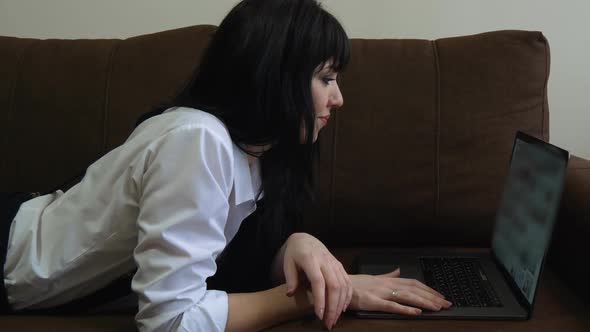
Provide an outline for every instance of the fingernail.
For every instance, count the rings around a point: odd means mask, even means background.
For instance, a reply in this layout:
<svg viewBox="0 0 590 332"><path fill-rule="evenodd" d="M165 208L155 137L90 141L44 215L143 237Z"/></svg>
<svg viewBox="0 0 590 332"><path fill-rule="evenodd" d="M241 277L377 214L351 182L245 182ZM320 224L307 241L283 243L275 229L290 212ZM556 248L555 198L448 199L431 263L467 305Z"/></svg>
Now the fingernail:
<svg viewBox="0 0 590 332"><path fill-rule="evenodd" d="M418 316L419 315L423 312L419 309L416 309L415 312Z"/></svg>

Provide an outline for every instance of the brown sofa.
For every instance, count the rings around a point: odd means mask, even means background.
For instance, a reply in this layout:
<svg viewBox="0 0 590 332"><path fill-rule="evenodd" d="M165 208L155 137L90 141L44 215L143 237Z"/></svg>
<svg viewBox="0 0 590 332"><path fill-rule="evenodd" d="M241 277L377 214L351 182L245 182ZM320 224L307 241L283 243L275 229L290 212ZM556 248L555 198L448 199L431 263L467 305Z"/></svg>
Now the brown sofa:
<svg viewBox="0 0 590 332"><path fill-rule="evenodd" d="M489 247L492 227L516 129L549 141L547 86L550 65L548 43L540 32L502 31L469 36L429 40L352 40L352 62L340 81L345 103L321 135L318 204L301 227L323 239L350 268L355 257L371 248L424 246ZM80 172L93 161L125 140L138 116L157 104L172 98L188 78L215 28L211 26L196 26L121 40L43 40L0 37L0 191L44 191ZM532 320L523 322L359 320L347 315L334 329L340 331L590 331L590 289L585 276L589 275L585 242L590 234L590 161L573 157L570 163L562 206ZM134 329L132 313L82 316L0 316L1 331L128 331ZM322 331L321 323L310 317L276 326L273 331Z"/></svg>

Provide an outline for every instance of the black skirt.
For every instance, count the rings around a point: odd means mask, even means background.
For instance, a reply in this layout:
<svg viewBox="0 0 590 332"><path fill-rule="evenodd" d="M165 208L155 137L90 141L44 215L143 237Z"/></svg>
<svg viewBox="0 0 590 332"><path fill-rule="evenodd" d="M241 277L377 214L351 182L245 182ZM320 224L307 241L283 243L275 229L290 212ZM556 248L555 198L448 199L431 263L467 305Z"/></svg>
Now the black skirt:
<svg viewBox="0 0 590 332"><path fill-rule="evenodd" d="M10 193L0 193L0 273L0 314L10 313L12 310L7 299L6 289L4 283L4 267L6 260L9 236L11 225L22 203L39 195L38 193L8 192Z"/></svg>

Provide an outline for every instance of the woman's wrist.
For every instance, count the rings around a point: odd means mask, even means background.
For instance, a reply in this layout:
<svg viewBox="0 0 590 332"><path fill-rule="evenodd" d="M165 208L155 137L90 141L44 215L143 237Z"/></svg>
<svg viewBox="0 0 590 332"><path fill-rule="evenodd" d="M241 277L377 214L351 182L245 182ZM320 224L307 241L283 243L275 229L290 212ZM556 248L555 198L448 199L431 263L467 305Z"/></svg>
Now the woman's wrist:
<svg viewBox="0 0 590 332"><path fill-rule="evenodd" d="M300 232L298 233L294 233L289 236L275 255L271 264L270 273L271 281L273 286L277 286L281 284L286 282L285 274L283 270L285 253L288 245L289 240L294 237L303 237L308 234Z"/></svg>
<svg viewBox="0 0 590 332"><path fill-rule="evenodd" d="M278 322L283 322L313 314L314 309L312 291L307 287L300 287L294 292L292 296L287 296L288 289L287 284L284 283L269 290L272 294L273 301L268 301L269 310L273 311L278 319Z"/></svg>
<svg viewBox="0 0 590 332"><path fill-rule="evenodd" d="M287 284L282 284L278 286L264 291L253 293L249 293L229 294L229 311L228 320L226 328L227 331L258 331L272 326L281 323L308 315L313 314L313 298L310 291L303 287L299 287L295 293L290 297L286 295L287 291Z"/></svg>

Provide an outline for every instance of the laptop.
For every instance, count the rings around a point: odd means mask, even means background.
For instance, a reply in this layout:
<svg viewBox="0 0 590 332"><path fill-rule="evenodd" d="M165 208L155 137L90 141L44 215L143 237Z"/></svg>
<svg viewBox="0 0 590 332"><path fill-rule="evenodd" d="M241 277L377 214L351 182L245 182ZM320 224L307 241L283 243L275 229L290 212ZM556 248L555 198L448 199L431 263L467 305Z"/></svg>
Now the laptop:
<svg viewBox="0 0 590 332"><path fill-rule="evenodd" d="M488 250L454 249L419 249L378 251L362 255L357 261L357 272L364 274L381 274L390 272L400 266L402 278L417 279L441 293L454 304L451 308L437 312L425 310L419 316L406 316L374 311L357 311L356 316L364 318L430 319L489 319L525 320L531 317L540 276L552 233L561 198L569 155L567 151L521 132L517 132L513 146L508 174L496 218L492 241L492 248Z"/></svg>

